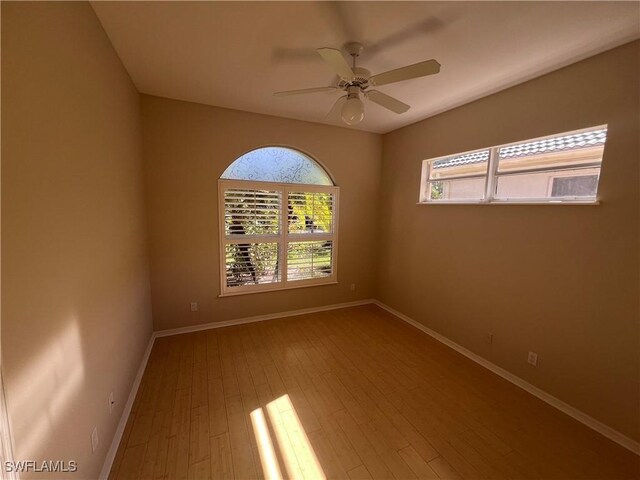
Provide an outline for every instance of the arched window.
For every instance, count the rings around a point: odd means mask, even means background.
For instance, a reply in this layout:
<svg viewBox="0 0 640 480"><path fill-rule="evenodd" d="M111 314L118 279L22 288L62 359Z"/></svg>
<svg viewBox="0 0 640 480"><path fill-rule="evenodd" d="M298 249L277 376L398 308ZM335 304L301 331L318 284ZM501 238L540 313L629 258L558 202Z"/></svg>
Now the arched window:
<svg viewBox="0 0 640 480"><path fill-rule="evenodd" d="M314 159L294 149L282 147L264 147L249 152L236 159L225 171L219 181L219 215L220 221L221 295L228 295L332 283L336 282L338 187L334 186L330 176Z"/></svg>
<svg viewBox="0 0 640 480"><path fill-rule="evenodd" d="M220 178L238 180L263 181L281 183L291 183L333 186L333 182L325 170L315 161L308 156L294 149L282 147L265 147L248 152L237 159L226 169Z"/></svg>

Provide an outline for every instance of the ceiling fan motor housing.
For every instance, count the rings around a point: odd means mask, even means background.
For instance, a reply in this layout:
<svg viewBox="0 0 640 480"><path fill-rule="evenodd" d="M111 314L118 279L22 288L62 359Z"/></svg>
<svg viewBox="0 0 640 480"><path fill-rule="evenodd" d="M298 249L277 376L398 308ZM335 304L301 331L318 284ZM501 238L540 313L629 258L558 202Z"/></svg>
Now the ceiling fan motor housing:
<svg viewBox="0 0 640 480"><path fill-rule="evenodd" d="M363 84L367 83L371 75L371 73L368 69L360 67L354 67L353 70L355 77L352 83L358 82L357 83Z"/></svg>
<svg viewBox="0 0 640 480"><path fill-rule="evenodd" d="M371 75L371 73L368 69L360 67L356 67L352 69L354 73L354 79L350 82L343 80L340 81L338 86L341 88L345 88L351 86L356 86L362 88L366 88L368 85L368 81Z"/></svg>

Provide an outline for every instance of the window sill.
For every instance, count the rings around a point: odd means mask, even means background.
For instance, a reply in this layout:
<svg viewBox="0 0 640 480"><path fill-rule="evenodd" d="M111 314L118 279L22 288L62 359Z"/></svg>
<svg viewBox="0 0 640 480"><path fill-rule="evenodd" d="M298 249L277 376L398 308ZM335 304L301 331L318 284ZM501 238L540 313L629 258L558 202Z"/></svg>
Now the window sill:
<svg viewBox="0 0 640 480"><path fill-rule="evenodd" d="M533 201L529 200L527 201L495 201L491 202L477 201L447 201L425 202L417 202L416 205L491 205L575 205L600 205L601 201Z"/></svg>
<svg viewBox="0 0 640 480"><path fill-rule="evenodd" d="M229 297L252 294L271 293L286 290L298 289L302 288L323 286L330 285L335 285L339 283L339 282L335 280L330 281L307 283L297 285L281 287L268 288L243 290L244 291L222 293L218 295L218 298Z"/></svg>

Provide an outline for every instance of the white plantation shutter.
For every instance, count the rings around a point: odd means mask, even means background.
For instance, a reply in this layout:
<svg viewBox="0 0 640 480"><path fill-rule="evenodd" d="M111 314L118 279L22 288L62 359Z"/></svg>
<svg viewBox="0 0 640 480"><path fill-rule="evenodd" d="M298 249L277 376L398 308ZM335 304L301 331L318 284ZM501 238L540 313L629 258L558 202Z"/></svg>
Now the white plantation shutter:
<svg viewBox="0 0 640 480"><path fill-rule="evenodd" d="M219 180L220 216L221 272L221 291L222 295L288 288L336 282L336 275L338 187L229 180Z"/></svg>
<svg viewBox="0 0 640 480"><path fill-rule="evenodd" d="M331 234L334 227L333 221L334 203L335 195L331 192L320 192L288 191L288 204L290 208L289 219L289 231L292 235L307 234Z"/></svg>
<svg viewBox="0 0 640 480"><path fill-rule="evenodd" d="M249 284L263 284L276 283L280 281L279 254L279 247L278 243L247 243L245 241L241 243L228 243L225 247L225 282L227 287L239 286Z"/></svg>
<svg viewBox="0 0 640 480"><path fill-rule="evenodd" d="M238 189L231 188L225 191L225 231L227 235L260 235L279 234L281 210L281 192L276 190Z"/></svg>
<svg viewBox="0 0 640 480"><path fill-rule="evenodd" d="M289 242L287 249L287 275L288 281L294 281L320 278L331 275L332 271L332 240L325 241L295 242Z"/></svg>
<svg viewBox="0 0 640 480"><path fill-rule="evenodd" d="M288 191L289 219L289 241L287 245L287 281L292 282L320 278L331 276L333 268L333 240L335 201L336 197L332 192L318 191L312 192L301 189L297 189Z"/></svg>

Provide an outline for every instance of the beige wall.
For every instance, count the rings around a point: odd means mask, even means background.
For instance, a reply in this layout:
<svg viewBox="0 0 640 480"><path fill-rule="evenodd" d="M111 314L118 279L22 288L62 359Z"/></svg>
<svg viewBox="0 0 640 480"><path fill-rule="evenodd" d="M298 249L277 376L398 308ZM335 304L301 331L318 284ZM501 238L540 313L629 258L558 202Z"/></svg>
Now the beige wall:
<svg viewBox="0 0 640 480"><path fill-rule="evenodd" d="M384 136L382 242L378 296L385 303L636 440L640 439L639 407L640 403L639 258L639 42L635 42ZM417 205L422 159L608 123L609 129L599 190L600 206ZM526 361L528 350L539 353L538 368L532 368ZM493 345L483 343L485 333L494 333Z"/></svg>
<svg viewBox="0 0 640 480"><path fill-rule="evenodd" d="M139 96L88 3L2 3L2 363L17 459L78 461L79 471L73 478L97 478L152 330L145 239L139 107ZM99 429L100 447L91 453L90 437L93 426ZM116 409L109 417L108 392L115 391Z"/></svg>
<svg viewBox="0 0 640 480"><path fill-rule="evenodd" d="M375 293L377 213L380 175L381 137L375 134L142 95L143 142L149 227L151 280L155 330L159 330L370 298ZM339 220L338 284L283 291L220 298L219 274L217 180L228 165L245 152L265 145L284 145L297 148L311 155L325 165L341 188ZM190 312L190 301L198 301L199 312ZM356 291L350 291L350 283L356 283Z"/></svg>

